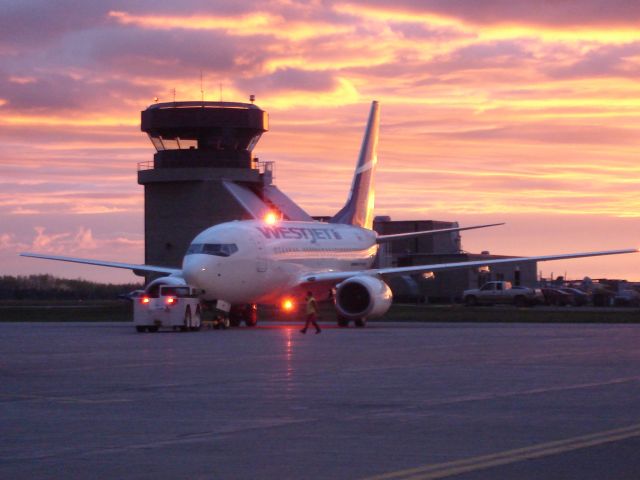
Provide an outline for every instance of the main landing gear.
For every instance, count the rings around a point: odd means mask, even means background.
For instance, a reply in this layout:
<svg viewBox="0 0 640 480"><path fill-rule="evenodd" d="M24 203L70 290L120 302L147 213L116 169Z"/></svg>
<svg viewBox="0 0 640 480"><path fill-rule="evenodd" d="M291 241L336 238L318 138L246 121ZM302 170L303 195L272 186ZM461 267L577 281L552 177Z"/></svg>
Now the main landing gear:
<svg viewBox="0 0 640 480"><path fill-rule="evenodd" d="M247 327L252 327L256 326L258 318L257 311L257 305L253 304L248 304L244 305L240 305L232 306L229 314L230 324L235 327L240 326L241 322L244 322Z"/></svg>
<svg viewBox="0 0 640 480"><path fill-rule="evenodd" d="M337 317L337 323L339 327L344 328L348 327L349 325L349 319L343 316L339 315ZM366 318L359 318L354 320L354 326L360 328L365 327L366 325Z"/></svg>

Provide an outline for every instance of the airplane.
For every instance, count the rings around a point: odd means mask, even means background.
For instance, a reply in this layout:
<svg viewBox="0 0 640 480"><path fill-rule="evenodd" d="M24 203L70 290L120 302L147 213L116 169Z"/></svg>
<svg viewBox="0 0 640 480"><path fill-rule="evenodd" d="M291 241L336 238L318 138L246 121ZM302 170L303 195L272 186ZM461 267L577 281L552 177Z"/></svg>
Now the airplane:
<svg viewBox="0 0 640 480"><path fill-rule="evenodd" d="M630 253L636 253L639 249L629 249L459 262L402 267L372 268L379 244L396 240L496 226L501 223L386 235L378 235L373 229L374 185L380 117L379 103L373 100L348 198L342 209L327 222L279 220L273 213L259 219L231 221L210 227L196 236L186 251L181 269L150 265L133 264L23 252L21 256L127 269L139 275L152 273L162 275L147 286L147 291L160 285L191 285L201 291L201 299L229 306L232 324L238 325L242 319L249 327L257 323L257 304L281 304L291 307L295 298L299 299L308 291L334 299L338 325L347 327L352 320L356 326L364 326L367 320L383 316L392 304L392 293L385 280L394 276L417 274L433 275L437 272L459 269L484 268L500 264L512 264Z"/></svg>

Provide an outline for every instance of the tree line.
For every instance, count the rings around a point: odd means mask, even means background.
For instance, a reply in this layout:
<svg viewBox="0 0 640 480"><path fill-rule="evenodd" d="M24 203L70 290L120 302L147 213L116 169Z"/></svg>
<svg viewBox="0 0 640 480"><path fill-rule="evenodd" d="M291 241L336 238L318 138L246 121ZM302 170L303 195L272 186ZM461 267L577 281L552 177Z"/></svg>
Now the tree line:
<svg viewBox="0 0 640 480"><path fill-rule="evenodd" d="M80 279L65 279L46 274L24 276L0 276L0 300L79 300L99 300L114 299L133 290L144 288L141 284L136 283L120 284L103 284Z"/></svg>

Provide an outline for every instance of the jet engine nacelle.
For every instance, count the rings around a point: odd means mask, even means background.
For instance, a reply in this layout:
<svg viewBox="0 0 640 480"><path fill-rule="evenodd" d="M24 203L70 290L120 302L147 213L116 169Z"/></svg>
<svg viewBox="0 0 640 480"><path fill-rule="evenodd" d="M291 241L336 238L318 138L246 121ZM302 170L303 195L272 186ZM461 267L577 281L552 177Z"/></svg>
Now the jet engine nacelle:
<svg viewBox="0 0 640 480"><path fill-rule="evenodd" d="M171 286L185 286L187 285L185 281L182 277L176 276L164 276L155 279L146 286L145 291L152 294L155 292L157 294L159 287L168 285Z"/></svg>
<svg viewBox="0 0 640 480"><path fill-rule="evenodd" d="M384 282L374 277L362 275L352 277L342 282L336 286L335 304L339 314L349 320L363 319L380 317L386 313L390 307L392 302L392 292L388 285Z"/></svg>

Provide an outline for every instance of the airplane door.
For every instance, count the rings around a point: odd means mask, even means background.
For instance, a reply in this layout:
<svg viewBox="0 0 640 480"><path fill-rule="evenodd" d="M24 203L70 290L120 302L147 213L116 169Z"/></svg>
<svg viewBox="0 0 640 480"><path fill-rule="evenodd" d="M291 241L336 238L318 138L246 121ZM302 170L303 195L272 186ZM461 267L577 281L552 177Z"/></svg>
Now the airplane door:
<svg viewBox="0 0 640 480"><path fill-rule="evenodd" d="M266 256L266 248L263 239L257 234L253 235L254 242L256 246L256 270L261 273L267 271L268 267L268 262Z"/></svg>

